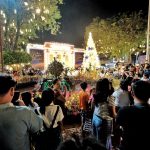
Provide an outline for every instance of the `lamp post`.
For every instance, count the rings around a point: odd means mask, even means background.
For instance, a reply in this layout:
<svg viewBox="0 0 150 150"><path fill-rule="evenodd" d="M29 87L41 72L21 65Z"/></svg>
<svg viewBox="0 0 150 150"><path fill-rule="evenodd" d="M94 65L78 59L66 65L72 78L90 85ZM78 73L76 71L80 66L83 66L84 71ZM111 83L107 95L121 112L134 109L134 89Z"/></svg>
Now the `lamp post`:
<svg viewBox="0 0 150 150"><path fill-rule="evenodd" d="M146 55L146 61L149 62L150 61L149 54L150 56L149 51L149 40L150 32L149 34L150 30L149 32L150 28L150 0L149 1L148 14L148 19L147 32L147 42Z"/></svg>
<svg viewBox="0 0 150 150"><path fill-rule="evenodd" d="M0 18L0 72L3 72L3 67L4 69L3 62L3 53L2 48L3 50L2 43L3 43L2 40L2 30L1 17Z"/></svg>

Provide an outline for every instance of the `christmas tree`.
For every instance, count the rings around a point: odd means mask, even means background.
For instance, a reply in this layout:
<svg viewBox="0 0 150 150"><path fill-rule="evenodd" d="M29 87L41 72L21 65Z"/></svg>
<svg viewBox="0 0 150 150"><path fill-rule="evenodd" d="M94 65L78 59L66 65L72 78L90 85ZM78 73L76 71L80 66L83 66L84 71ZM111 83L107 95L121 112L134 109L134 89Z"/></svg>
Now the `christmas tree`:
<svg viewBox="0 0 150 150"><path fill-rule="evenodd" d="M82 66L84 71L87 70L95 70L99 68L100 68L100 62L96 49L94 41L92 37L92 33L90 31L89 36L89 38L88 38L86 50L84 54L83 62Z"/></svg>

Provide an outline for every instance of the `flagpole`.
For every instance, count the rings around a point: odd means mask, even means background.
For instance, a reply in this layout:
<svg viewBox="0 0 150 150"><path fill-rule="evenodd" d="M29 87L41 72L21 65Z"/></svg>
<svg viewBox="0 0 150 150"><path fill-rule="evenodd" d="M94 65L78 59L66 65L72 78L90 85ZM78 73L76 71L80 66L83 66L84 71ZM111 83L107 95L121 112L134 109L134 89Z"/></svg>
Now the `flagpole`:
<svg viewBox="0 0 150 150"><path fill-rule="evenodd" d="M146 54L146 61L149 62L150 61L149 54L150 56L149 51L149 40L150 32L149 34L150 30L149 32L150 28L150 0L149 1L148 14L148 19L147 32L147 41Z"/></svg>

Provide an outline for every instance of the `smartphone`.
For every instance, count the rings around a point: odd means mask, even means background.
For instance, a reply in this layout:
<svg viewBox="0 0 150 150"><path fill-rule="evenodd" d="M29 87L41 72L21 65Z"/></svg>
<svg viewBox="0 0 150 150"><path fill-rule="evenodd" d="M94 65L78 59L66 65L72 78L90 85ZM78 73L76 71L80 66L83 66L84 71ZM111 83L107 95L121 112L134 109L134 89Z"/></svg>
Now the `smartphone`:
<svg viewBox="0 0 150 150"><path fill-rule="evenodd" d="M15 105L17 104L17 100L18 100L20 96L20 92L19 91L15 91L14 94L13 98L11 102Z"/></svg>

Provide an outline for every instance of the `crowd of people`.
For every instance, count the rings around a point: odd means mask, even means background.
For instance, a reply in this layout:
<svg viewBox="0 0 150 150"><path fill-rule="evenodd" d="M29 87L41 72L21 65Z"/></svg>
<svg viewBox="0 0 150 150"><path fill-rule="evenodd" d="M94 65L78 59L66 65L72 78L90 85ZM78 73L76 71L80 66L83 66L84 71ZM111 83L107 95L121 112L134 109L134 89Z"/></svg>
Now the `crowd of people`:
<svg viewBox="0 0 150 150"><path fill-rule="evenodd" d="M33 148L36 150L63 150L72 149L77 150L81 149L86 150L111 150L115 149L126 150L146 150L150 148L149 142L150 130L150 124L148 120L150 116L150 108L149 104L150 94L150 83L149 79L150 71L150 66L146 65L142 72L131 64L126 66L121 76L120 86L118 89L114 89L112 81L104 77L99 79L96 83L95 87L91 88L90 92L87 92L88 84L86 81L80 84L81 89L79 93L79 108L81 116L81 138L74 134L67 140L62 137L63 124L65 119L67 116L67 109L65 104L66 100L66 90L61 88L61 84L59 79L54 79L50 87L42 90L40 95L36 95L36 91L29 92L27 91L23 92L15 91L15 87L17 83L10 75L0 75L0 149L5 150L29 150Z"/></svg>

